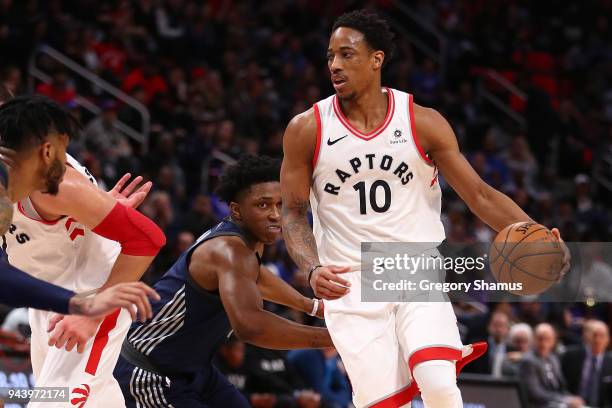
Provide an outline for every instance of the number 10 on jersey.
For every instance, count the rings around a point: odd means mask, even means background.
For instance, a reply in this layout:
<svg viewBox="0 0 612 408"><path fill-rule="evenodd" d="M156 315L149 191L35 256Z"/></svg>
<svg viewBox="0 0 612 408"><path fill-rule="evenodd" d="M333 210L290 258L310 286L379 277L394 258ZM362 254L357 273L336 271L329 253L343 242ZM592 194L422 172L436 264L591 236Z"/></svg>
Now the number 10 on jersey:
<svg viewBox="0 0 612 408"><path fill-rule="evenodd" d="M386 212L390 208L391 202L391 189L388 183L383 180L375 180L371 185L369 189L369 193L365 193L368 189L364 181L355 184L353 187L359 193L360 211L361 214L367 214L367 196L369 196L369 203L372 210L378 213ZM382 192L380 194L384 194L384 199L382 205L379 205L379 200L377 200L381 188Z"/></svg>

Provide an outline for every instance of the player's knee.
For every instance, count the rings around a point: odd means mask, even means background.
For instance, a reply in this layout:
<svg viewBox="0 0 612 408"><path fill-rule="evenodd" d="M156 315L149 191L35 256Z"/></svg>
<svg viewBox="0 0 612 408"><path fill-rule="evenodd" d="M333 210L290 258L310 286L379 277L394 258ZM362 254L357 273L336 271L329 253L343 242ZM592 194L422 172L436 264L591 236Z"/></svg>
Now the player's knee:
<svg viewBox="0 0 612 408"><path fill-rule="evenodd" d="M416 365L413 371L413 375L419 387L424 404L428 408L453 408L462 406L461 395L457 384L455 367L454 363L444 360L432 360Z"/></svg>

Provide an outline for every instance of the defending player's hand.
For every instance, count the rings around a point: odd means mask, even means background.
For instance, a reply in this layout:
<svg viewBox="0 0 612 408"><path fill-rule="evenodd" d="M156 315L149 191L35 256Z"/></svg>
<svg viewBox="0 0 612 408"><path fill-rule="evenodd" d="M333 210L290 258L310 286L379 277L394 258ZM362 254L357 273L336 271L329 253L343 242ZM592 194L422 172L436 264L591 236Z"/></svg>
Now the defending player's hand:
<svg viewBox="0 0 612 408"><path fill-rule="evenodd" d="M131 177L131 173L126 173L109 192L115 199L124 205L133 208L137 208L144 201L152 186L152 182L147 182L142 185L135 191L134 190L144 179L140 176L135 177L124 189L124 186Z"/></svg>
<svg viewBox="0 0 612 408"><path fill-rule="evenodd" d="M571 256L569 249L561 237L560 232L557 228L552 228L551 232L560 243L564 252L563 263L560 273L558 281L561 281L564 276L566 275L570 268Z"/></svg>
<svg viewBox="0 0 612 408"><path fill-rule="evenodd" d="M118 308L126 308L131 315L133 321L139 317L141 321L145 321L152 317L152 309L148 298L159 301L160 298L156 291L145 284L141 282L129 282L117 284L102 291L93 296L90 303L84 309L82 314L89 317L95 318L104 316Z"/></svg>
<svg viewBox="0 0 612 408"><path fill-rule="evenodd" d="M349 293L351 284L337 275L351 271L349 267L327 266L322 266L316 268L312 273L309 283L313 289L316 296L326 300L332 300L337 299Z"/></svg>
<svg viewBox="0 0 612 408"><path fill-rule="evenodd" d="M104 316L119 308L126 308L134 321L139 315L142 322L152 317L152 311L149 299L159 300L160 298L157 292L142 282L131 282L118 284L101 291L93 296L84 294L76 295L71 299L70 313L80 314L84 316L66 316L58 314L53 315L49 321L48 332L51 333L48 342L49 346L54 346L58 348L65 348L70 352L76 345L78 353L82 353L88 340L94 336Z"/></svg>

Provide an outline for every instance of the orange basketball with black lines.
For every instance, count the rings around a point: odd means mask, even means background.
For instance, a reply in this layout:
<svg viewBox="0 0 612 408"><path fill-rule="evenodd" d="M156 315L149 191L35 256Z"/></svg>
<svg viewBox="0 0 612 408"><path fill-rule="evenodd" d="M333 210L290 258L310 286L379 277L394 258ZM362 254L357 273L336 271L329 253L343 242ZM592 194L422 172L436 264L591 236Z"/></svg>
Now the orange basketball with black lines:
<svg viewBox="0 0 612 408"><path fill-rule="evenodd" d="M547 290L559 279L564 255L561 245L549 229L540 224L529 222L519 222L508 226L498 233L489 250L489 261L491 273L498 282L512 284L509 291L517 295L537 295ZM521 290L511 290L516 288L518 282L522 284Z"/></svg>

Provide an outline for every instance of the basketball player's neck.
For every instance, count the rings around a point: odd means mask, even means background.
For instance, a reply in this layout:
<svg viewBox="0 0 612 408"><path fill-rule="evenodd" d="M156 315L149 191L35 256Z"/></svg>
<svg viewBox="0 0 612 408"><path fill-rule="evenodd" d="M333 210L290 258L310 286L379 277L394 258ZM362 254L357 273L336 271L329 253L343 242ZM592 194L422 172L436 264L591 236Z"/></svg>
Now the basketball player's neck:
<svg viewBox="0 0 612 408"><path fill-rule="evenodd" d="M253 251L256 252L261 256L262 256L264 248L264 243L260 241L259 241L252 235L247 231L245 229L246 246Z"/></svg>
<svg viewBox="0 0 612 408"><path fill-rule="evenodd" d="M21 174L19 164L14 168L9 168L8 177L8 182L7 191L9 199L14 203L20 201L38 188L34 181L34 174Z"/></svg>
<svg viewBox="0 0 612 408"><path fill-rule="evenodd" d="M264 243L258 240L255 235L250 232L245 226L243 222L234 219L234 218L230 217L231 221L235 224L239 226L243 233L245 238L245 243L248 248L254 251L259 253L261 255L263 252L264 247Z"/></svg>
<svg viewBox="0 0 612 408"><path fill-rule="evenodd" d="M345 99L339 98L342 111L351 124L362 132L367 133L377 128L385 119L387 112L389 100L386 92L383 92L379 82L375 85L349 99Z"/></svg>

